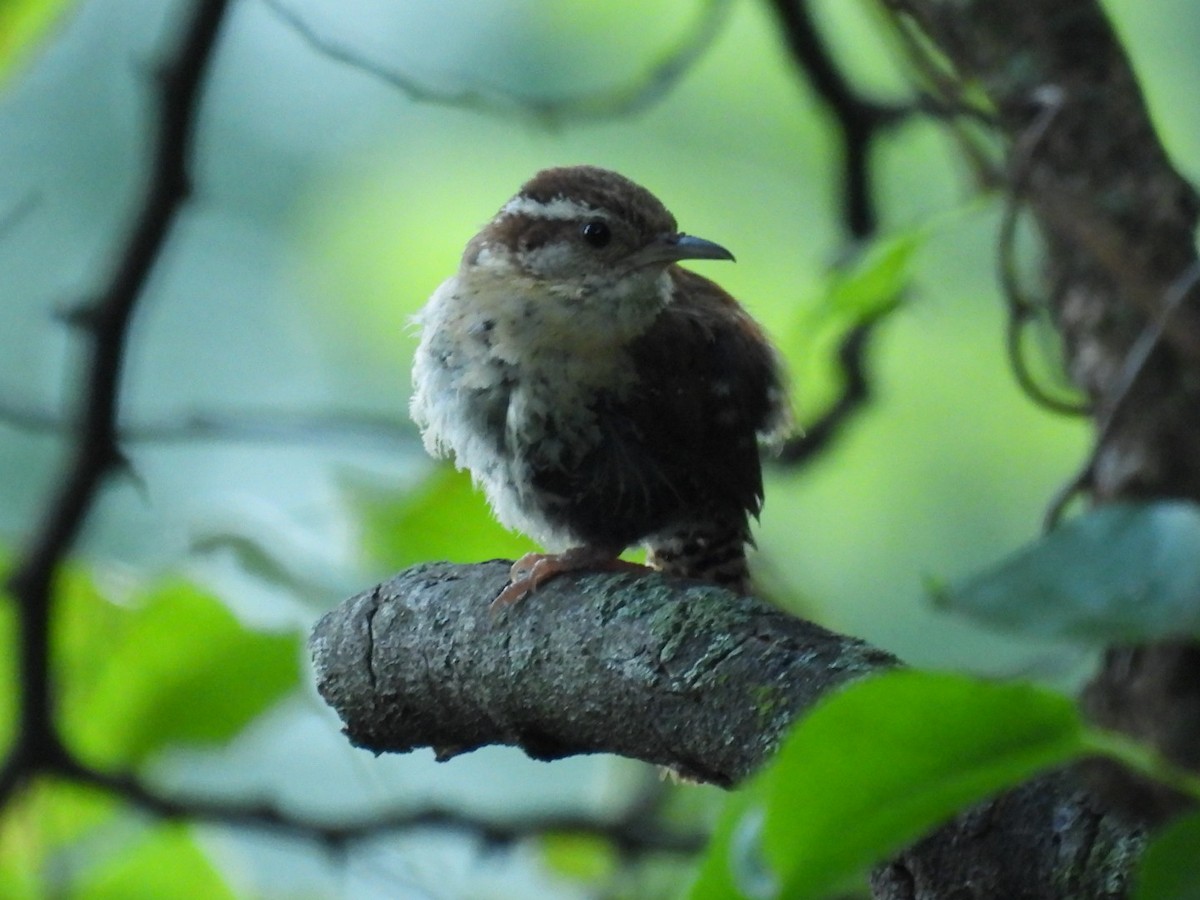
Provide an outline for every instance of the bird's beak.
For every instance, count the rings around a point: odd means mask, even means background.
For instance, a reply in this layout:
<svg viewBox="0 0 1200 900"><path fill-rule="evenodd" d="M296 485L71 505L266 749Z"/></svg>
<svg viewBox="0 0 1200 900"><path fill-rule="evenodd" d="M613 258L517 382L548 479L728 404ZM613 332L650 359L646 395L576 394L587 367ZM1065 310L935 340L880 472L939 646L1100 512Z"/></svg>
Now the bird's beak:
<svg viewBox="0 0 1200 900"><path fill-rule="evenodd" d="M636 253L636 261L639 266L674 262L692 259L713 259L734 261L735 257L730 251L718 244L701 238L679 233L663 234Z"/></svg>

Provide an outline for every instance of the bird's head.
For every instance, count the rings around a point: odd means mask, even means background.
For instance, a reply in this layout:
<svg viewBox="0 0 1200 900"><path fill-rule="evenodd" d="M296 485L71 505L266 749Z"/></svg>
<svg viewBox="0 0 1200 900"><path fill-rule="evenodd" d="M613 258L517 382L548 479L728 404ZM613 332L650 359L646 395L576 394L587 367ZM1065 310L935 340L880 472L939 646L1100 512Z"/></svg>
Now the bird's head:
<svg viewBox="0 0 1200 900"><path fill-rule="evenodd" d="M618 173L590 166L546 168L529 180L468 245L462 260L461 274L520 280L559 296L583 300L589 298L657 297L662 293L663 275L670 264L689 259L734 259L731 253L716 243L681 233L673 216L653 194Z"/></svg>

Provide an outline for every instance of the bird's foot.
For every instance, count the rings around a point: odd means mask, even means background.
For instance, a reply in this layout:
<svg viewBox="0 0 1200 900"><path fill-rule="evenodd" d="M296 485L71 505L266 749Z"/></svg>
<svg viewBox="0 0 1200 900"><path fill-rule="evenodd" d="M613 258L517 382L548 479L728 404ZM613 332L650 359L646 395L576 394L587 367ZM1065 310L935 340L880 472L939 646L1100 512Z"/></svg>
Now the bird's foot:
<svg viewBox="0 0 1200 900"><path fill-rule="evenodd" d="M654 570L649 567L623 560L610 548L585 547L572 548L560 554L529 553L523 556L513 564L509 572L510 582L491 603L490 609L494 612L518 602L533 592L540 586L558 575L578 571L606 571L645 574Z"/></svg>

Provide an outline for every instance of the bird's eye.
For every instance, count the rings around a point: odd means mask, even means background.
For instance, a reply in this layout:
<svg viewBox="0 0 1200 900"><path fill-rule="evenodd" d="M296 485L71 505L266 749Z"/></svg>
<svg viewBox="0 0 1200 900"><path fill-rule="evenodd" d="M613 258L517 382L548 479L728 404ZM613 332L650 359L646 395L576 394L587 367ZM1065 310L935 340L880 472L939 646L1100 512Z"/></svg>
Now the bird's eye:
<svg viewBox="0 0 1200 900"><path fill-rule="evenodd" d="M612 235L609 227L604 221L592 220L581 226L580 233L584 240L594 248L603 248L610 242Z"/></svg>

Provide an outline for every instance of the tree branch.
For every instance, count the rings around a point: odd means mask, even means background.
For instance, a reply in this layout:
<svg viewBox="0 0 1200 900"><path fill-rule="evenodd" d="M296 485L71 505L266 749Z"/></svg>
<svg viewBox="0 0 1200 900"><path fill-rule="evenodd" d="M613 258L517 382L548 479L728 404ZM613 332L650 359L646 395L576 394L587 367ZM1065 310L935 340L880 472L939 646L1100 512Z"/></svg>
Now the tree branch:
<svg viewBox="0 0 1200 900"><path fill-rule="evenodd" d="M1131 67L1099 3L1091 0L888 0L890 6L916 23L951 60L963 78L978 83L996 108L998 126L1023 174L1023 196L1046 241L1046 293L1064 344L1071 378L1086 394L1095 420L1096 442L1081 476L1071 480L1070 490L1087 489L1095 501L1176 497L1200 502L1200 291L1193 276L1197 257L1194 241L1200 202L1193 187L1176 172L1156 136ZM1178 765L1200 767L1200 729L1195 725L1200 702L1200 646L1166 642L1154 646L1110 648L1101 671L1084 695L1085 705L1096 723L1143 738ZM1131 789L1125 776L1110 769L1107 780L1110 793L1153 821L1179 809L1173 797L1143 783Z"/></svg>
<svg viewBox="0 0 1200 900"><path fill-rule="evenodd" d="M405 440L416 441L416 427L399 413L389 415L367 411L337 410L288 411L277 408L223 411L198 411L134 422L117 423L117 440L123 446L137 443L163 445L208 442L294 443L299 444L372 442L391 451ZM31 433L54 434L69 432L72 424L54 411L0 397L0 423Z"/></svg>
<svg viewBox="0 0 1200 900"><path fill-rule="evenodd" d="M1048 774L967 811L899 855L872 875L874 900L991 900L995 898L1027 898L1033 900L1123 900L1130 895L1134 871L1145 845L1145 834L1085 788L1075 769Z"/></svg>
<svg viewBox="0 0 1200 900"><path fill-rule="evenodd" d="M853 243L851 255L858 252L878 231L878 217L872 185L871 148L887 128L914 112L916 108L884 103L863 96L854 87L827 46L811 14L807 0L768 0L794 63L831 116L841 142L842 176L841 226ZM872 393L867 371L867 352L872 334L887 316L875 314L855 324L842 339L837 356L842 378L841 392L828 409L785 444L777 458L781 465L804 466L830 449L849 424L869 403ZM840 263L848 266L849 258Z"/></svg>
<svg viewBox="0 0 1200 900"><path fill-rule="evenodd" d="M556 579L514 608L494 617L487 605L507 580L508 562L471 565L421 564L343 603L317 623L309 643L321 693L340 715L351 742L376 752L402 752L430 746L444 759L491 743L517 746L539 760L602 751L631 756L724 786L741 781L766 760L788 726L827 692L853 679L898 665L894 657L859 640L835 634L752 599L709 586L654 576L593 574ZM939 900L962 897L963 884L975 885L975 897L1121 897L1142 842L1141 832L1097 803L1072 771L1055 773L973 808L875 874L876 897ZM1058 883L1074 886L1056 894L1046 886Z"/></svg>
<svg viewBox="0 0 1200 900"><path fill-rule="evenodd" d="M1104 355L1122 357L1142 325L1137 321L1080 321L1079 303L1128 320L1130 312L1140 312L1142 320L1160 313L1164 294L1197 256L1192 241L1199 207L1195 191L1172 167L1155 134L1129 63L1100 5L1094 0L1002 0L998 2L943 0L888 0L888 5L917 24L950 57L964 79L977 82L995 106L999 128L1014 155L1024 148L1032 128L1041 132L1021 164L1026 198L1049 244L1053 300L1074 359L1076 380L1096 399L1103 399L1111 373L1104 367L1082 365L1079 341L1105 340ZM1194 292L1172 315L1167 342L1191 360L1200 359L1200 294ZM1045 120L1046 106L1057 107L1052 119ZM1072 292L1082 293L1070 307L1066 305Z"/></svg>
<svg viewBox="0 0 1200 900"><path fill-rule="evenodd" d="M121 248L101 295L75 317L88 339L88 357L80 381L80 418L67 464L56 493L16 561L7 584L16 602L19 625L20 722L18 736L0 775L0 805L24 778L64 755L54 724L54 699L50 676L49 638L54 574L74 543L106 477L121 463L116 430L119 383L130 323L137 302L189 192L189 151L202 87L229 0L201 0L190 6L178 48L156 73L159 103L152 166L138 213Z"/></svg>
<svg viewBox="0 0 1200 900"><path fill-rule="evenodd" d="M868 239L877 229L877 214L871 180L870 151L877 137L888 127L901 120L914 109L881 103L864 97L854 89L826 46L812 17L807 0L769 0L794 61L832 116L841 139L843 167L843 196L842 219L849 233L856 239Z"/></svg>
<svg viewBox="0 0 1200 900"><path fill-rule="evenodd" d="M554 759L578 753L611 752L670 767L688 777L726 786L741 780L767 757L790 722L825 692L853 678L896 664L890 655L781 612L757 600L698 583L682 583L659 576L635 577L605 574L558 578L512 609L494 616L487 606L507 581L508 563L497 561L471 566L421 565L345 602L318 622L309 643L322 696L337 710L353 743L376 752L401 752L431 746L442 760L490 744L515 745L536 759Z"/></svg>
<svg viewBox="0 0 1200 900"><path fill-rule="evenodd" d="M319 843L336 849L389 832L429 829L467 833L492 846L505 846L540 835L563 833L587 835L604 839L628 859L651 853L695 854L703 847L707 836L695 830L676 830L659 822L657 813L661 798L656 790L646 791L618 815L608 818L577 814L538 814L485 818L460 810L433 806L377 812L357 818L339 818L312 816L292 811L285 812L274 804L174 795L159 791L134 774L102 772L69 758L55 767L55 773L76 783L106 791L147 812L167 820L204 821L232 827L261 829Z"/></svg>

